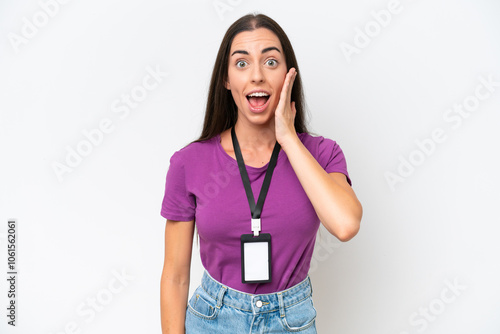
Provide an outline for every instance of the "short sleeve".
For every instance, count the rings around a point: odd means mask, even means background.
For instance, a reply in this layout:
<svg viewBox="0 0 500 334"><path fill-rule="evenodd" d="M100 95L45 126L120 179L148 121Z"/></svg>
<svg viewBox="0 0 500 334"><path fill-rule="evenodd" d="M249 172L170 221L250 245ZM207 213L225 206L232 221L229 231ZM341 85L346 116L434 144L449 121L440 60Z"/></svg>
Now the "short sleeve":
<svg viewBox="0 0 500 334"><path fill-rule="evenodd" d="M345 157L342 150L338 144L334 141L330 139L322 137L319 137L318 148L318 161L327 173L339 172L345 174L347 181L352 187L352 183L347 170L347 165Z"/></svg>
<svg viewBox="0 0 500 334"><path fill-rule="evenodd" d="M188 192L186 184L186 172L184 164L182 160L182 155L177 151L171 158L169 167L166 178L165 191L160 215L167 219L179 221L192 221L195 217L195 209L196 203L194 195Z"/></svg>

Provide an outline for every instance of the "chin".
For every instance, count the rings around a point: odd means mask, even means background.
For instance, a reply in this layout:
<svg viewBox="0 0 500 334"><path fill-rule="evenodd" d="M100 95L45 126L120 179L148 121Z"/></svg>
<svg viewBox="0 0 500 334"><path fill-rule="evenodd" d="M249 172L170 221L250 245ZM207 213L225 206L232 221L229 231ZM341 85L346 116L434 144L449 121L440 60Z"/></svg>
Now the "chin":
<svg viewBox="0 0 500 334"><path fill-rule="evenodd" d="M256 125L264 125L268 124L275 119L274 118L275 113L273 109L269 108L267 108L267 109L257 113L247 108L243 108L245 109L239 109L244 111L241 111L238 113L247 119L249 123Z"/></svg>

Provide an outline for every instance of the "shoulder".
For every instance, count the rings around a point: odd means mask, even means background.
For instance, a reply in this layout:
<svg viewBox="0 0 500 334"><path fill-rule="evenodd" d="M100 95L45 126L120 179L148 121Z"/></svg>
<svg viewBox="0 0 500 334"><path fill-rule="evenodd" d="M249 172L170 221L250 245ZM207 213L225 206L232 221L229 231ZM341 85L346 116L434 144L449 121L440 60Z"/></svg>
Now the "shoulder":
<svg viewBox="0 0 500 334"><path fill-rule="evenodd" d="M350 180L347 171L347 165L344 153L336 141L322 136L315 136L308 134L300 133L299 137L304 145L310 152L311 154L328 173L336 172L340 172L346 175L350 184Z"/></svg>
<svg viewBox="0 0 500 334"><path fill-rule="evenodd" d="M315 156L319 154L324 151L332 151L339 150L340 148L336 141L322 136L317 136L307 133L297 133L298 137L306 148Z"/></svg>
<svg viewBox="0 0 500 334"><path fill-rule="evenodd" d="M217 135L207 140L198 142L193 142L189 144L175 152L171 157L170 162L172 164L182 164L189 163L195 160L202 161L208 157L213 157L213 152L217 147Z"/></svg>

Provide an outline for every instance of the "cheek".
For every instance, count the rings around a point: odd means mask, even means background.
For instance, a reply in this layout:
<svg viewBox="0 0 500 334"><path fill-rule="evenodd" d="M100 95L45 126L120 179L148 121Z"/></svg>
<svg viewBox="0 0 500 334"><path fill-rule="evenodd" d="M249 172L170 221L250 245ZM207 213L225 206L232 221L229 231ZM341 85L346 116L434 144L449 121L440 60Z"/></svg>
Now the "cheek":
<svg viewBox="0 0 500 334"><path fill-rule="evenodd" d="M277 102L280 98L282 90L284 83L283 81L277 81L274 85L274 97Z"/></svg>
<svg viewBox="0 0 500 334"><path fill-rule="evenodd" d="M231 94L233 99L235 103L238 108L239 109L243 108L246 102L246 97L243 97L240 89L231 85Z"/></svg>
<svg viewBox="0 0 500 334"><path fill-rule="evenodd" d="M283 71L276 76L273 81L273 85L277 93L280 94L286 77L286 71Z"/></svg>
<svg viewBox="0 0 500 334"><path fill-rule="evenodd" d="M235 73L231 70L229 70L228 73L228 81L230 85L231 91L233 92L233 96L236 92L241 92L243 85L244 78L243 77L240 73Z"/></svg>

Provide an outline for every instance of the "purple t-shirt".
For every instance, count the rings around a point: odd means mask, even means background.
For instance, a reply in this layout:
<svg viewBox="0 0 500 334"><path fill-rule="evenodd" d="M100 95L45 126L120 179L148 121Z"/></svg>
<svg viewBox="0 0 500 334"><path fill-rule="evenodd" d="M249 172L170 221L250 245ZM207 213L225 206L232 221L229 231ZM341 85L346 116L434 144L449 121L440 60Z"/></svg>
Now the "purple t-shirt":
<svg viewBox="0 0 500 334"><path fill-rule="evenodd" d="M202 265L214 279L236 290L254 294L272 293L289 288L305 279L308 273L313 252L317 232L320 222L312 205L301 185L284 151L280 151L267 196L261 213L262 229L261 233L270 233L272 240L272 283L241 283L241 258L240 235L251 233L251 215L248 202L236 160L226 153L220 143L220 134L206 141L193 143L174 153L170 160L161 212L162 216L167 219L181 221L190 221L194 219L200 236L200 252ZM341 149L336 142L320 136L316 137L303 133L298 133L300 140L327 173L338 172L345 174L350 185L345 158ZM259 168L246 166L255 200L258 198L268 164Z"/></svg>

